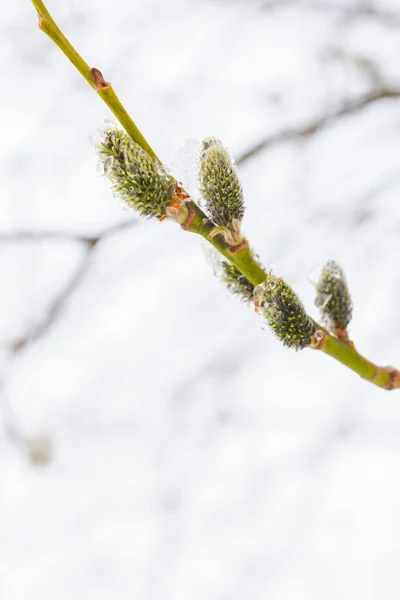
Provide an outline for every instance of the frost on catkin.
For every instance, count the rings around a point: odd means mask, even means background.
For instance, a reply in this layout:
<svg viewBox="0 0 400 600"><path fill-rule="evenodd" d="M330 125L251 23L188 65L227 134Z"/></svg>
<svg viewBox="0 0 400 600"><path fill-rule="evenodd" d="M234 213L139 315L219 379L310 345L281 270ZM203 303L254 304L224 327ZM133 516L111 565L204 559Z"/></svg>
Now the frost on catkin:
<svg viewBox="0 0 400 600"><path fill-rule="evenodd" d="M231 225L234 218L241 222L244 212L243 191L238 176L237 171L227 151L219 140L215 138L206 138L202 143L202 148L200 156L200 171L199 176L200 186L200 190L205 201L206 208L212 220L216 225L224 227Z"/></svg>
<svg viewBox="0 0 400 600"><path fill-rule="evenodd" d="M299 350L304 348L310 345L312 337L316 330L316 328L304 309L303 305L295 293L290 287L282 278L270 275L267 279L255 288L255 296L259 311L264 317L276 336L285 346Z"/></svg>
<svg viewBox="0 0 400 600"><path fill-rule="evenodd" d="M123 131L118 129L112 129L107 132L98 146L98 153L104 169L104 173L111 182L114 193L143 216L160 218L166 214L166 208L170 205L175 193L175 181L165 170L163 166L155 160Z"/></svg>
<svg viewBox="0 0 400 600"><path fill-rule="evenodd" d="M235 266L230 263L224 261L221 263L222 269L222 275L221 279L231 293L245 301L249 301L253 298L254 290L254 286Z"/></svg>
<svg viewBox="0 0 400 600"><path fill-rule="evenodd" d="M334 261L328 261L322 269L320 277L316 285L316 289L317 295L315 300L315 304L319 309L327 325L332 329L339 329L346 330L352 315L352 303L344 273L340 266Z"/></svg>

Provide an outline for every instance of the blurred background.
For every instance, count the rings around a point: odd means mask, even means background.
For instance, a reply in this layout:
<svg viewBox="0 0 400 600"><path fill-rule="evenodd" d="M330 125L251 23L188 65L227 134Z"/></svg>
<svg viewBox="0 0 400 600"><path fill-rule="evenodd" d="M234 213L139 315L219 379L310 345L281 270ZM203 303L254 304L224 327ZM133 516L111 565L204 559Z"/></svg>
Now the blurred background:
<svg viewBox="0 0 400 600"><path fill-rule="evenodd" d="M3 600L131 600L222 600L399 599L400 588L400 392L382 392L325 355L285 350L247 307L228 295L205 260L199 239L168 223L139 221L113 197L88 138L112 115L51 41L38 30L34 7L27 1L6 4L0 16L1 119L0 172L0 587ZM245 233L260 256L295 288L311 313L316 318L310 274L323 261L335 258L345 269L355 305L351 334L361 352L379 364L400 366L400 70L400 0L209 0L66 0L48 0L49 11L91 66L100 67L159 156L172 168L194 194L193 142L210 135L221 138L238 162L246 198Z"/></svg>

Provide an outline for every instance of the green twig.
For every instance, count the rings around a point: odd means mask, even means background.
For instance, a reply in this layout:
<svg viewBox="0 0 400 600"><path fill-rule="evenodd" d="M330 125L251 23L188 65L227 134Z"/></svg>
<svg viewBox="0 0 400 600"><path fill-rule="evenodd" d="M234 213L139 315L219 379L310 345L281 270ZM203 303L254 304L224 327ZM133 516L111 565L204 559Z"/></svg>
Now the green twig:
<svg viewBox="0 0 400 600"><path fill-rule="evenodd" d="M51 16L44 3L40 0L31 0L38 13L40 29L46 33L65 55L89 84L98 94L110 109L132 139L140 145L149 155L158 160L156 155L129 115L117 96L109 82L105 81L102 74L98 69L89 67L89 66L78 53L56 24Z"/></svg>
<svg viewBox="0 0 400 600"><path fill-rule="evenodd" d="M130 117L118 98L109 82L105 81L102 74L98 69L90 67L77 52L55 23L43 2L39 0L32 0L39 17L39 27L50 37L107 105L132 139L142 147L154 159L159 160L155 153ZM400 372L390 367L378 367L360 355L350 341L339 339L331 334L318 324L318 330L312 347L329 355L373 384L385 389L391 389L400 388ZM255 286L263 282L268 276L254 258L245 240L238 248L233 248L226 244L222 236L210 236L216 227L194 201L190 200L186 203L189 211L188 217L185 222L181 225L183 229L199 234L210 243L227 259Z"/></svg>
<svg viewBox="0 0 400 600"><path fill-rule="evenodd" d="M400 372L392 367L380 367L371 362L358 353L353 343L349 341L339 340L333 337L324 331L317 348L334 358L350 369L357 373L366 380L380 387L388 390L400 388Z"/></svg>

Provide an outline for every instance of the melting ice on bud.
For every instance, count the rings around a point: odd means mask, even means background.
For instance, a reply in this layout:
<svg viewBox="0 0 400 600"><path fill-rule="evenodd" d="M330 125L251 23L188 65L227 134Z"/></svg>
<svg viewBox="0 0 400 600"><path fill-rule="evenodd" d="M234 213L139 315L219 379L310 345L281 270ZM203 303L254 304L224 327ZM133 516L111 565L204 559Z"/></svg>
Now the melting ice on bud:
<svg viewBox="0 0 400 600"><path fill-rule="evenodd" d="M236 169L227 151L220 141L213 137L205 139L202 143L202 149L200 153L200 166L199 173L200 189L206 204L206 208L213 222L220 227L230 227L234 224L233 229L238 229L244 213L244 208L243 193Z"/></svg>
<svg viewBox="0 0 400 600"><path fill-rule="evenodd" d="M352 317L352 303L344 273L340 266L334 261L329 261L323 266L318 280L315 285L317 294L315 301L316 306L318 306L323 317L330 329L335 330L340 329L345 331Z"/></svg>
<svg viewBox="0 0 400 600"><path fill-rule="evenodd" d="M254 294L259 312L265 317L266 321L279 340L286 346L299 350L309 346L316 329L315 325L307 314L301 302L295 293L291 288L282 278L270 275L254 289Z"/></svg>
<svg viewBox="0 0 400 600"><path fill-rule="evenodd" d="M135 209L143 216L160 218L166 214L166 209L171 203L175 194L175 181L166 171L159 162L154 159L123 131L116 128L107 130L97 147L100 160L103 164L104 173L111 182L114 193Z"/></svg>
<svg viewBox="0 0 400 600"><path fill-rule="evenodd" d="M316 306L322 310L323 309L324 309L330 300L331 299L331 295L327 294L319 294L315 299L315 306Z"/></svg>
<svg viewBox="0 0 400 600"><path fill-rule="evenodd" d="M202 239L200 243L203 254L205 258L207 264L211 266L214 275L217 279L221 279L222 269L222 257L220 253L208 242Z"/></svg>
<svg viewBox="0 0 400 600"><path fill-rule="evenodd" d="M199 141L194 138L188 138L178 150L173 159L167 166L170 173L174 176L177 181L182 182L184 188L190 191L190 196L196 203L200 204L201 200L201 195L198 186L198 168L200 148L201 145Z"/></svg>
<svg viewBox="0 0 400 600"><path fill-rule="evenodd" d="M226 261L222 261L222 273L221 280L227 286L228 290L241 299L245 301L249 301L253 298L254 292L254 285L233 265Z"/></svg>

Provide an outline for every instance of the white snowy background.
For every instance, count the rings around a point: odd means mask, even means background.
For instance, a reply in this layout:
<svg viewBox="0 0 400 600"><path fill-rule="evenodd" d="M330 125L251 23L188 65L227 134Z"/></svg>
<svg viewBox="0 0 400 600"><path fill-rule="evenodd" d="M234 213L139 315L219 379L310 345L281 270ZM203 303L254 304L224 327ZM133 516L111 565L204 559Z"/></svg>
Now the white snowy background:
<svg viewBox="0 0 400 600"><path fill-rule="evenodd" d="M321 353L287 351L261 328L261 320L225 292L205 261L199 240L170 223L140 221L122 207L96 169L97 159L88 138L112 115L51 41L38 30L34 7L26 0L5 3L0 16L0 291L0 597L4 600L313 600L398 599L400 595L400 392L381 391ZM246 198L245 233L263 259L291 283L315 317L310 272L325 259L336 259L347 272L355 306L351 334L361 352L379 364L400 366L400 0L220 1L170 0L49 0L48 9L87 61L102 70L160 157L185 175L192 159L183 157L196 140L212 134L222 139L238 162ZM52 459L44 466L30 463L25 442L43 435L52 444Z"/></svg>

